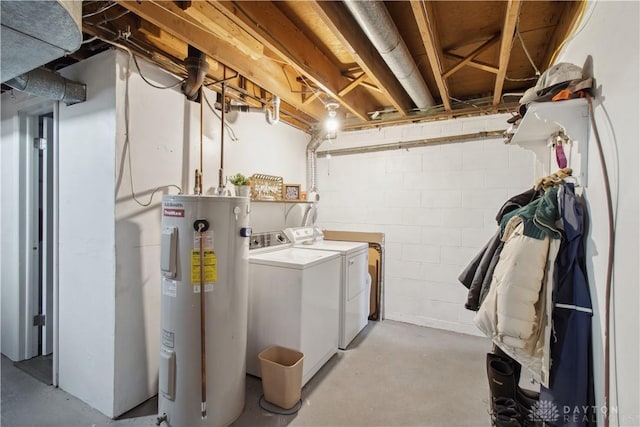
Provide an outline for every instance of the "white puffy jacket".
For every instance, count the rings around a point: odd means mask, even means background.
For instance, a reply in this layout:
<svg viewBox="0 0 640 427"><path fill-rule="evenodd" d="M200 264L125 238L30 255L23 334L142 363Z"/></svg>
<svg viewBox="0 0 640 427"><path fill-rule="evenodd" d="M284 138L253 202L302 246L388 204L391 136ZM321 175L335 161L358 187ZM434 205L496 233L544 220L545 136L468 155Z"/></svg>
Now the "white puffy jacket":
<svg viewBox="0 0 640 427"><path fill-rule="evenodd" d="M522 217L514 216L508 222L503 233L502 239L505 243L494 272L489 292L474 318L476 325L504 351L528 369L536 380L545 386L549 386L549 344L551 328L551 297L555 259L560 245L560 240L546 236L541 240L524 234L525 225Z"/></svg>

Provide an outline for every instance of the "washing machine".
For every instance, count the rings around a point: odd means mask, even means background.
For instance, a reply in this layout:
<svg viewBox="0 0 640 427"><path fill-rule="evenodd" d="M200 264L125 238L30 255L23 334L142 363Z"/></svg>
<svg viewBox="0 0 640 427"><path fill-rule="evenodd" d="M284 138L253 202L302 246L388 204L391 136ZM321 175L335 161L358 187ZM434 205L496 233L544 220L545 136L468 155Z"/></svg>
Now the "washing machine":
<svg viewBox="0 0 640 427"><path fill-rule="evenodd" d="M249 261L249 299L246 361L247 373L260 377L258 354L269 346L278 345L301 351L304 356L303 364L302 385L306 384L325 363L338 351L340 264L340 254L336 252L295 248L282 232L254 234L250 240Z"/></svg>
<svg viewBox="0 0 640 427"><path fill-rule="evenodd" d="M340 273L339 316L339 349L346 349L351 342L367 324L370 310L370 277L368 273L368 244L363 242L356 242L324 240L322 232L315 227L286 228L285 234L295 247L304 249L337 252L341 254Z"/></svg>

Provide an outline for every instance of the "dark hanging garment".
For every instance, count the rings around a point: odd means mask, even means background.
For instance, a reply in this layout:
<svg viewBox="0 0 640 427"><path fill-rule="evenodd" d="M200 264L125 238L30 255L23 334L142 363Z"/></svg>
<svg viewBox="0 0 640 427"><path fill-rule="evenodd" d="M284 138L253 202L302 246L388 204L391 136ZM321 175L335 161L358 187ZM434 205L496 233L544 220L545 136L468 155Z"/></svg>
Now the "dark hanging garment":
<svg viewBox="0 0 640 427"><path fill-rule="evenodd" d="M487 294L489 290L494 270L497 263L504 243L500 240L500 228L462 272L458 278L461 283L469 289L465 308L472 311L477 311ZM509 199L501 208L496 216L497 225L499 225L503 216L530 203L539 197L540 193L534 189L530 189Z"/></svg>
<svg viewBox="0 0 640 427"><path fill-rule="evenodd" d="M559 195L559 202L565 238L561 244L556 260L553 318L553 332L550 345L551 363L549 388L541 387L540 402L552 402L558 412L559 418L546 420L548 425L561 426L588 426L595 425L592 356L592 341L591 330L592 308L585 264L584 233L585 224L584 209L580 201L575 195L572 184L564 184Z"/></svg>

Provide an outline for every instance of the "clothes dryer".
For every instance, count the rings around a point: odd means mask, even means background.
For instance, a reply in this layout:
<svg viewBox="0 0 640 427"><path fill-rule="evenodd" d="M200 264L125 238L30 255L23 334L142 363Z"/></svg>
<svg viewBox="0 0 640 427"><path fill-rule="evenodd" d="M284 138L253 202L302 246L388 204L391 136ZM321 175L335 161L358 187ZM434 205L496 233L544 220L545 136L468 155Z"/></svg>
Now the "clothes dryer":
<svg viewBox="0 0 640 427"><path fill-rule="evenodd" d="M351 342L367 324L370 308L370 277L368 273L368 244L363 242L333 241L323 239L322 233L319 229L311 227L287 228L284 233L296 248L337 252L341 254L340 270L339 323L339 349L346 349Z"/></svg>

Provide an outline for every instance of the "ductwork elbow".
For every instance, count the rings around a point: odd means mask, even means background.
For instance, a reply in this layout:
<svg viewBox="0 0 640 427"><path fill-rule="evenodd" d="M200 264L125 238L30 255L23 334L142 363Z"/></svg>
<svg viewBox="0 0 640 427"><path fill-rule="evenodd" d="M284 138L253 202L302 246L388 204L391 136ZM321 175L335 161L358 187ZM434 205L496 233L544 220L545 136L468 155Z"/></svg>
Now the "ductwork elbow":
<svg viewBox="0 0 640 427"><path fill-rule="evenodd" d="M273 112L267 108L265 109L266 121L271 125L278 124L279 120L280 98L276 96L273 96L272 101Z"/></svg>
<svg viewBox="0 0 640 427"><path fill-rule="evenodd" d="M50 70L43 68L38 68L29 72L16 77L3 83L14 89L49 99L65 102L68 106L86 101L86 85L82 83L69 80Z"/></svg>
<svg viewBox="0 0 640 427"><path fill-rule="evenodd" d="M199 90L204 82L205 77L209 69L205 54L189 45L189 55L185 60L185 67L187 71L187 79L182 86L182 90L188 100L195 101L198 99Z"/></svg>

